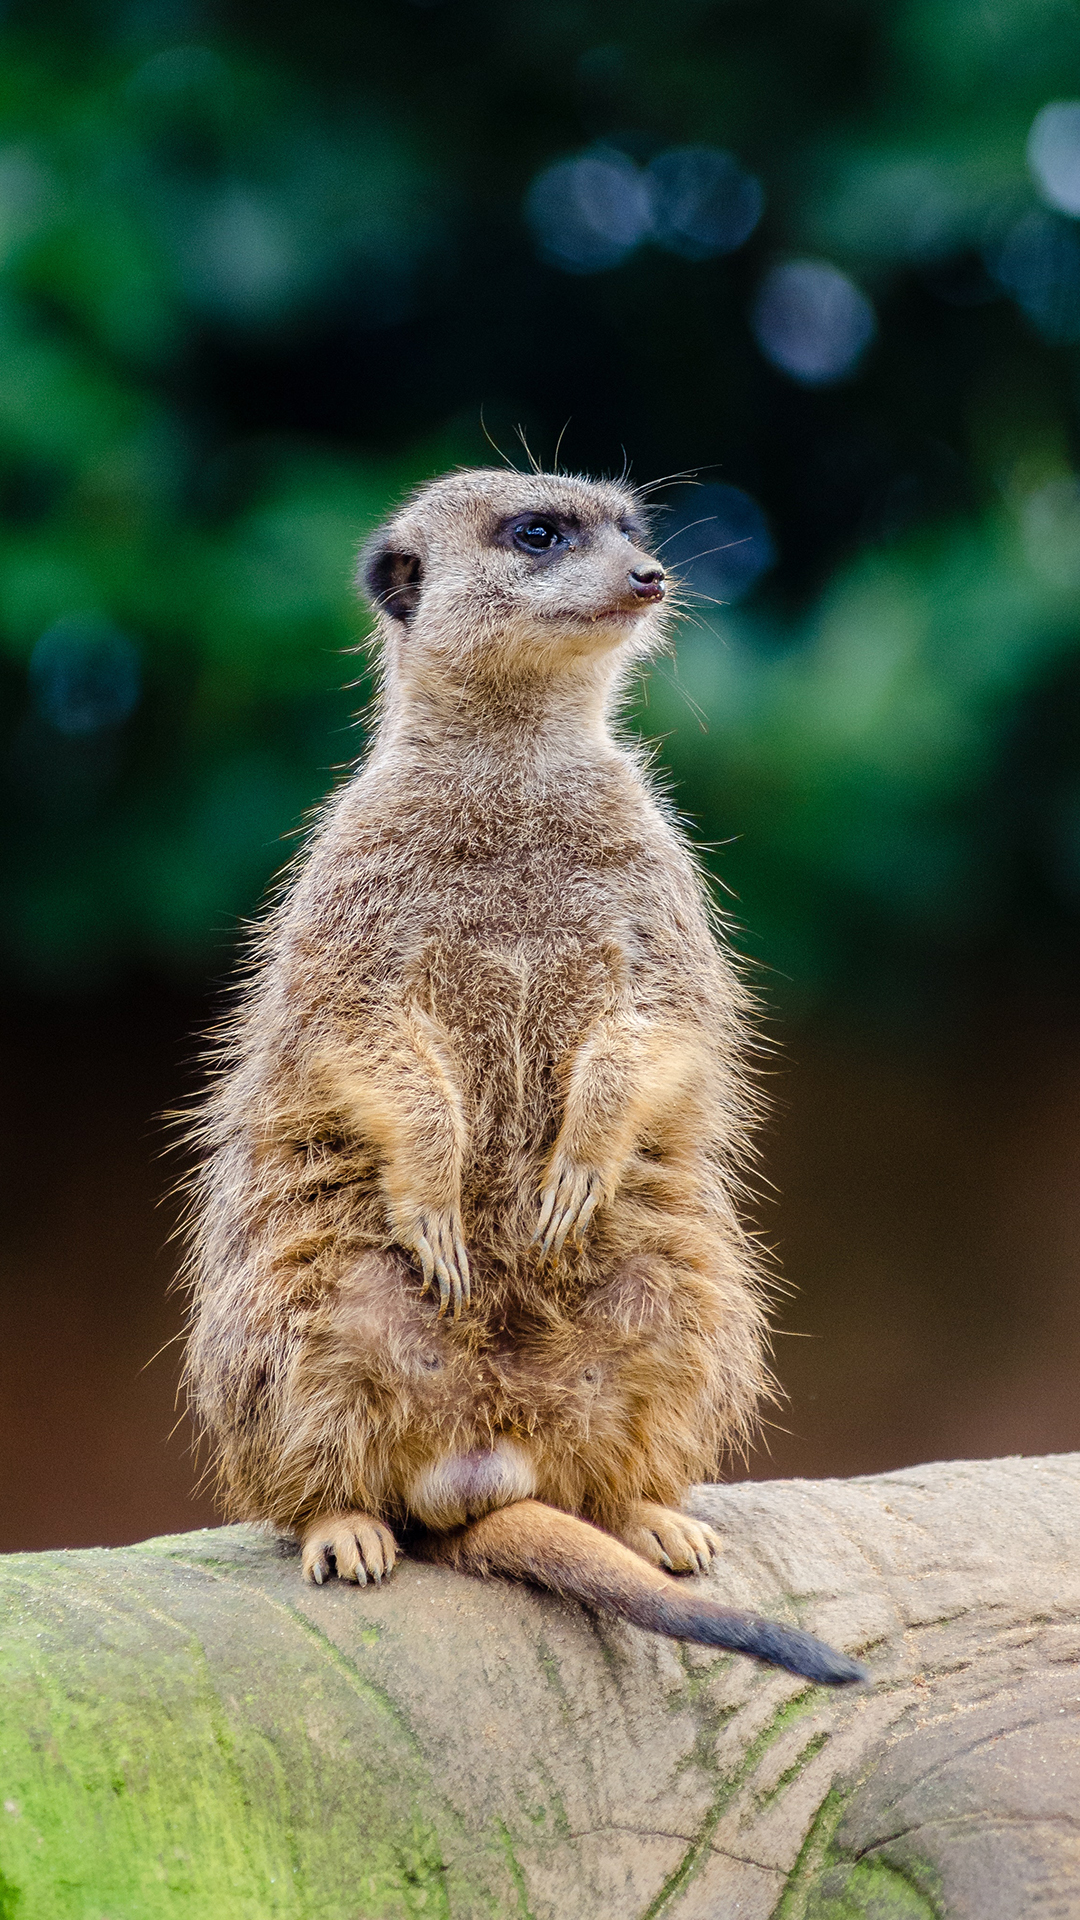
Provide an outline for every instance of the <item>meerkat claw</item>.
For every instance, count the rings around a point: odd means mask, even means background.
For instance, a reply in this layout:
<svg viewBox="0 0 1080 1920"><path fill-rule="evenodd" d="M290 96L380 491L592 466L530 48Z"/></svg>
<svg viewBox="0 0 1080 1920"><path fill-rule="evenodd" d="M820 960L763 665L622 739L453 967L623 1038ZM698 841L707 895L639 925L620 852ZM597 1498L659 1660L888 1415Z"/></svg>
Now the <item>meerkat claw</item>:
<svg viewBox="0 0 1080 1920"><path fill-rule="evenodd" d="M603 1195L603 1185L600 1175L595 1170L567 1164L546 1188L541 1197L541 1213L533 1238L533 1244L539 1243L539 1256L542 1261L550 1254L558 1257L568 1237L581 1239Z"/></svg>
<svg viewBox="0 0 1080 1920"><path fill-rule="evenodd" d="M455 1252L459 1274L461 1279L461 1291L464 1306L467 1310L471 1305L471 1273L467 1254L463 1244L455 1239Z"/></svg>
<svg viewBox="0 0 1080 1920"><path fill-rule="evenodd" d="M554 1189L549 1188L541 1196L541 1212L534 1232L531 1239L531 1244L536 1245L544 1242L544 1248L540 1257L546 1249L545 1232L555 1206L556 1196Z"/></svg>
<svg viewBox="0 0 1080 1920"><path fill-rule="evenodd" d="M400 1233L401 1243L414 1253L421 1265L421 1294L438 1291L438 1317L444 1317L452 1306L455 1321L471 1304L471 1273L459 1222L451 1216L429 1214L420 1216L411 1230Z"/></svg>
<svg viewBox="0 0 1080 1920"><path fill-rule="evenodd" d="M422 1284L421 1290L424 1294L433 1289L435 1273L435 1259L431 1248L426 1238L422 1235L416 1240L416 1251L421 1262Z"/></svg>

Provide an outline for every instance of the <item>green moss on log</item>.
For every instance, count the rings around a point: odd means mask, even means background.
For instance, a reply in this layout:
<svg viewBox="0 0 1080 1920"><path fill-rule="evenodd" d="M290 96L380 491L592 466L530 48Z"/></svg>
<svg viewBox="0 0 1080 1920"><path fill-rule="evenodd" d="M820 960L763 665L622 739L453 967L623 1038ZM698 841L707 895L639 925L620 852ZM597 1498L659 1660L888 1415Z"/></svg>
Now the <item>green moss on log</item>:
<svg viewBox="0 0 1080 1920"><path fill-rule="evenodd" d="M218 1566L186 1560L171 1548L10 1557L1 1563L5 1624L0 1660L0 1761L5 1789L0 1829L4 1920L156 1920L183 1910L217 1920L265 1920L330 1912L379 1920L432 1919L458 1911L466 1890L470 1912L523 1913L505 1849L494 1845L488 1870L471 1847L467 1890L450 1858L461 1851L459 1827L396 1704L286 1600L237 1579L226 1556ZM204 1635L211 1586L213 1636Z"/></svg>

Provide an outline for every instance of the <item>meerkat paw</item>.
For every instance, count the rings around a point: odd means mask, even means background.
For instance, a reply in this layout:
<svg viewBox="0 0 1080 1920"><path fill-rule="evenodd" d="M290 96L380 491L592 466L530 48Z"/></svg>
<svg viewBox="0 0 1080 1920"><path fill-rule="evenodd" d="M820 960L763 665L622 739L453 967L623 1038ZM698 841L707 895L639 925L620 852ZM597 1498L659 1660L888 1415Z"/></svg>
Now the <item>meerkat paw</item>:
<svg viewBox="0 0 1080 1920"><path fill-rule="evenodd" d="M722 1541L712 1528L684 1513L648 1502L636 1502L627 1512L623 1526L612 1530L627 1545L652 1564L675 1573L703 1573L708 1571L714 1557L722 1551Z"/></svg>
<svg viewBox="0 0 1080 1920"><path fill-rule="evenodd" d="M422 1292L438 1289L440 1317L452 1306L454 1320L471 1305L471 1278L468 1257L464 1244L460 1217L456 1213L429 1210L418 1212L409 1228L398 1233L401 1243L419 1259L422 1273Z"/></svg>
<svg viewBox="0 0 1080 1920"><path fill-rule="evenodd" d="M539 1243L541 1260L550 1253L559 1255L569 1234L582 1237L604 1194L604 1179L596 1169L565 1159L560 1155L554 1160L541 1195L540 1215L533 1237L533 1245Z"/></svg>
<svg viewBox="0 0 1080 1920"><path fill-rule="evenodd" d="M323 1515L304 1530L302 1537L302 1569L305 1580L320 1585L335 1571L338 1577L364 1586L371 1580L378 1584L394 1569L398 1551L394 1536L382 1522L362 1511L337 1511Z"/></svg>

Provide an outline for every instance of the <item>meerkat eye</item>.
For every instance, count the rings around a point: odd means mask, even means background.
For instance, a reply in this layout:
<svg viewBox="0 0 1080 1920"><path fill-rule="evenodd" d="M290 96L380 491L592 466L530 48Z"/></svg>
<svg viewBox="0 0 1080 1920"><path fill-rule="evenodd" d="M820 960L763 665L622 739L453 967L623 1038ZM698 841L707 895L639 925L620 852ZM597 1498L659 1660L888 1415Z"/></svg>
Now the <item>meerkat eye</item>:
<svg viewBox="0 0 1080 1920"><path fill-rule="evenodd" d="M530 552L547 552L559 543L561 537L558 528L550 521L538 517L517 523L513 530L513 542L519 549Z"/></svg>

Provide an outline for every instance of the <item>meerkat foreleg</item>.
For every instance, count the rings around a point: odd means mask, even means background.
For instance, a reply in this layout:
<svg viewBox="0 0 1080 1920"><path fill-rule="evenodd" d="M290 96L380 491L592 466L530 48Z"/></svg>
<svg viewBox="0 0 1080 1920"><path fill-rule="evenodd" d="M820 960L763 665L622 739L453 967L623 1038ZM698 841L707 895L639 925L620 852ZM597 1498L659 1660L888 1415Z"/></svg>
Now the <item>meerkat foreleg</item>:
<svg viewBox="0 0 1080 1920"><path fill-rule="evenodd" d="M623 1010L601 1016L576 1051L565 1074L566 1091L563 1117L544 1179L534 1243L539 1243L541 1258L560 1252L569 1234L582 1236L599 1204L612 1197L634 1146L693 1076L696 1050L683 1031L648 1021Z"/></svg>
<svg viewBox="0 0 1080 1920"><path fill-rule="evenodd" d="M451 1305L455 1319L471 1300L471 1280L461 1215L461 1173L467 1142L467 1124L448 1039L431 1017L418 1009L394 1010L389 1015L385 1029L359 1053L321 1065L334 1084L333 1102L354 1129L373 1144L381 1160L380 1179L389 1221L396 1241L419 1259L424 1290L437 1287L442 1315Z"/></svg>

